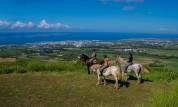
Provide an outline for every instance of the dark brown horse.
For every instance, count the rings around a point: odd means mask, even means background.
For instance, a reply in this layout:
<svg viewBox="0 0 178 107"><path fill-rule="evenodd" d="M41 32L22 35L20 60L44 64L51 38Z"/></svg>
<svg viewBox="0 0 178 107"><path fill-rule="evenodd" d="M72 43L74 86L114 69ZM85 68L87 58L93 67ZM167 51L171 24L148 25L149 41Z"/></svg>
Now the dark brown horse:
<svg viewBox="0 0 178 107"><path fill-rule="evenodd" d="M90 67L95 64L102 64L102 61L97 60L99 59L94 60L96 61L90 62L90 58L86 55L85 54L81 54L79 57L80 60L85 63L86 67L87 65L88 74L90 74Z"/></svg>

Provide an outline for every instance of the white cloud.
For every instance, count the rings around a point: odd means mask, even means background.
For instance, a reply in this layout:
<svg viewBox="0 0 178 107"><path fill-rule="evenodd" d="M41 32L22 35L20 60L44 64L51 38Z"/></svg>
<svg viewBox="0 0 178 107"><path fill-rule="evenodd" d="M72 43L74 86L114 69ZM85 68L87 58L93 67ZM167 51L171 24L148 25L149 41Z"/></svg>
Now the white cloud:
<svg viewBox="0 0 178 107"><path fill-rule="evenodd" d="M137 7L133 6L125 6L121 9L125 11L130 11L135 9Z"/></svg>
<svg viewBox="0 0 178 107"><path fill-rule="evenodd" d="M143 3L145 1L143 0L124 0L129 3L130 2L139 3Z"/></svg>
<svg viewBox="0 0 178 107"><path fill-rule="evenodd" d="M145 1L143 0L98 0L101 2L105 4L109 2L122 3L143 3Z"/></svg>
<svg viewBox="0 0 178 107"><path fill-rule="evenodd" d="M63 24L59 22L57 23L50 24L44 19L43 19L38 26L38 28L47 29L68 29L71 27L69 25Z"/></svg>
<svg viewBox="0 0 178 107"><path fill-rule="evenodd" d="M162 27L157 30L161 31L168 31L169 29L165 27Z"/></svg>
<svg viewBox="0 0 178 107"><path fill-rule="evenodd" d="M53 24L51 24L50 27L56 29L69 29L70 27L71 26L67 25L57 22L59 23Z"/></svg>
<svg viewBox="0 0 178 107"><path fill-rule="evenodd" d="M177 30L178 29L167 27L162 27L158 28L158 31L165 32L176 32Z"/></svg>
<svg viewBox="0 0 178 107"><path fill-rule="evenodd" d="M39 24L31 22L32 21L25 22L21 21L17 21L13 23L7 22L9 21L0 20L0 28L6 27L8 29L39 29L44 30L48 29L52 30L55 29L53 30L67 29L71 28L69 25L58 22L56 23L49 23L44 19L42 20L41 20Z"/></svg>
<svg viewBox="0 0 178 107"><path fill-rule="evenodd" d="M34 22L29 21L31 22L29 22L25 25L29 28L31 28L35 26L33 23Z"/></svg>
<svg viewBox="0 0 178 107"><path fill-rule="evenodd" d="M121 3L125 5L122 7L123 12L124 11L128 11L135 10L136 9L136 5L135 4L141 3L139 4L144 3L145 0L99 0L100 2L104 4L113 3Z"/></svg>
<svg viewBox="0 0 178 107"><path fill-rule="evenodd" d="M46 29L50 28L50 26L45 19L43 19L38 26L38 28L41 28Z"/></svg>
<svg viewBox="0 0 178 107"><path fill-rule="evenodd" d="M0 20L0 27L6 27L10 25L10 23L6 21Z"/></svg>
<svg viewBox="0 0 178 107"><path fill-rule="evenodd" d="M22 21L17 21L17 22L11 25L12 30L13 29L18 28L30 28L34 27L34 25L30 20L28 23L20 22Z"/></svg>

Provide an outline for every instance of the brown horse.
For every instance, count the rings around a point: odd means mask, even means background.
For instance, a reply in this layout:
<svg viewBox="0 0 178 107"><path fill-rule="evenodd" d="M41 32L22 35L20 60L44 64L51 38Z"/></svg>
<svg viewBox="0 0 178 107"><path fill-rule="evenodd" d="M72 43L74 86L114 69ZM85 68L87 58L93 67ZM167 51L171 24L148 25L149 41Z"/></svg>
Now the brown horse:
<svg viewBox="0 0 178 107"><path fill-rule="evenodd" d="M90 74L90 67L91 69L95 69L96 68L96 69L101 66L102 63L102 61L99 61L98 59L95 60L96 61L90 62L90 58L87 56L88 55L82 54L79 56L79 58L81 61L84 62L84 64L87 66L88 74ZM97 67L97 68L96 67Z"/></svg>

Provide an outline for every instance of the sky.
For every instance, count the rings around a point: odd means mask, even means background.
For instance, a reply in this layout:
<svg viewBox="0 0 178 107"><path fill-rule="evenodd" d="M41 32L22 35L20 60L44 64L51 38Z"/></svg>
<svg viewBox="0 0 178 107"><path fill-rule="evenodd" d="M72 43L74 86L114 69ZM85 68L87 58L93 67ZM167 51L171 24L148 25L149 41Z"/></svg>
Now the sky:
<svg viewBox="0 0 178 107"><path fill-rule="evenodd" d="M149 33L178 34L178 0L0 0L0 32L32 32L37 31L48 32L52 31L63 32L117 32L140 33Z"/></svg>

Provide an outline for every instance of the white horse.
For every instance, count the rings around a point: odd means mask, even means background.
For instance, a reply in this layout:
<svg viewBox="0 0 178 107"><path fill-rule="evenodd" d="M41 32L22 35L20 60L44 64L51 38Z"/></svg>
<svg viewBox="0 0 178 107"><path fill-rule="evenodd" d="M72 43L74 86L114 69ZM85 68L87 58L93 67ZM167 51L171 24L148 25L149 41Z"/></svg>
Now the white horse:
<svg viewBox="0 0 178 107"><path fill-rule="evenodd" d="M142 78L142 74L147 73L149 73L149 71L140 64L133 64L131 65L127 68L127 72L124 76L125 77L125 81L129 80L128 79L128 76L127 75L129 74L126 74L132 72L133 70L137 78L137 82L140 83ZM124 58L118 57L118 60L117 60L121 67L121 70L124 71L125 64L128 63L122 59Z"/></svg>
<svg viewBox="0 0 178 107"><path fill-rule="evenodd" d="M104 80L104 85L106 85L106 77L112 75L114 77L115 81L115 86L114 86L117 90L119 88L118 81L119 80L123 79L122 78L122 73L119 66L111 66L107 68L106 68L103 73L102 76L103 74ZM100 69L97 69L97 76L98 78L97 85L99 85L101 81L101 74Z"/></svg>
<svg viewBox="0 0 178 107"><path fill-rule="evenodd" d="M97 74L97 70L100 69L101 65L102 64L95 64L91 66L90 69L91 70L93 74Z"/></svg>

